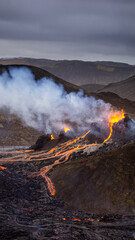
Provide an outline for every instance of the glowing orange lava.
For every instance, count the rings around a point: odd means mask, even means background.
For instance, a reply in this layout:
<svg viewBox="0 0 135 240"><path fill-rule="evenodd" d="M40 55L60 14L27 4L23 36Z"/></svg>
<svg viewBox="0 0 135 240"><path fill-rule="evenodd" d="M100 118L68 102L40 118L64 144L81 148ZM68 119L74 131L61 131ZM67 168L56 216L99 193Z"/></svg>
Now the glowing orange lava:
<svg viewBox="0 0 135 240"><path fill-rule="evenodd" d="M52 133L51 135L51 140L54 140L55 139Z"/></svg>
<svg viewBox="0 0 135 240"><path fill-rule="evenodd" d="M64 130L65 133L71 130L70 129L70 128L65 127Z"/></svg>
<svg viewBox="0 0 135 240"><path fill-rule="evenodd" d="M48 189L51 195L55 195L55 188L49 176L47 175L50 170L54 167L60 164L64 163L68 161L71 154L78 151L86 148L87 147L94 145L99 145L97 144L86 144L82 145L79 140L83 139L91 132L89 131L83 135L74 139L70 140L55 147L48 151L33 152L32 150L17 151L11 152L6 152L2 155L6 154L0 160L0 162L5 162L3 163L9 162L24 161L22 162L29 161L43 161L47 160L52 159L53 163L49 165L42 167L38 173L37 172L30 175L29 177L35 177L42 176L45 180L47 184ZM112 134L114 124L125 118L125 114L124 111L114 111L116 112L111 112L108 118L110 132L109 136L105 139L103 143L104 143L109 140ZM0 170L6 170L6 168L1 166L0 165ZM68 128L64 128L65 133L66 132L71 130ZM52 133L51 136L51 140L54 140L54 137ZM75 219L73 220L77 221L79 220Z"/></svg>
<svg viewBox="0 0 135 240"><path fill-rule="evenodd" d="M8 168L1 166L0 165L0 170L6 170Z"/></svg>
<svg viewBox="0 0 135 240"><path fill-rule="evenodd" d="M45 153L37 154L32 158L30 158L30 160L37 161L41 161L43 160L56 158L56 159L53 164L44 167L40 169L40 171L38 174L36 173L29 176L30 177L34 177L41 176L46 179L47 186L51 195L55 195L55 188L51 180L47 175L47 173L55 166L64 163L69 160L70 155L78 150L86 149L85 148L90 145L88 145L78 146L80 145L74 146L73 144L74 144L79 140L85 138L86 136L90 131L89 131L83 135L73 140L71 140L62 144L57 147L56 147ZM70 145L71 147L71 149L69 149L69 147ZM73 145L73 148L72 146Z"/></svg>
<svg viewBox="0 0 135 240"><path fill-rule="evenodd" d="M83 221L77 218L73 218L72 220L78 222L80 222Z"/></svg>
<svg viewBox="0 0 135 240"><path fill-rule="evenodd" d="M113 112L109 115L108 119L109 121L109 125L110 131L109 136L105 139L103 143L107 142L111 137L112 136L113 126L114 124L119 122L121 120L125 118L125 114L123 110L121 112L115 111L117 112Z"/></svg>

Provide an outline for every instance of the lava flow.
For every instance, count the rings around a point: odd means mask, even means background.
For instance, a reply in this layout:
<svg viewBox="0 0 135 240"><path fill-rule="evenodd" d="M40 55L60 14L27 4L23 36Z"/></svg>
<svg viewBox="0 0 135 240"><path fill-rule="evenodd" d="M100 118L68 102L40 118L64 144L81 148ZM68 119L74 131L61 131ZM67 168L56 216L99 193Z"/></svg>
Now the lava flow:
<svg viewBox="0 0 135 240"><path fill-rule="evenodd" d="M7 163L5 162L28 161L41 161L50 160L54 162L48 166L46 166L42 167L38 173L34 173L29 176L30 177L34 177L41 176L46 179L47 186L51 195L55 195L55 188L51 180L47 175L48 172L56 166L60 164L64 163L68 161L70 156L75 152L82 150L88 147L92 147L94 145L98 145L96 146L100 145L96 143L94 144L84 144L84 141L79 141L85 138L90 132L90 130L83 135L75 139L70 140L58 145L58 146L52 148L51 150L47 151L41 151L37 153L32 150L28 150L12 152L5 152L5 157L3 152L3 156L0 160L2 162ZM111 138L114 124L125 118L125 113L122 111L117 111L111 113L108 118L110 132L109 136L102 142L104 143L108 141ZM53 140L55 139L53 135L52 133L49 140ZM65 133L71 130L68 128L64 128ZM5 168L1 166L0 165L0 169L2 170Z"/></svg>
<svg viewBox="0 0 135 240"><path fill-rule="evenodd" d="M84 135L73 140L71 140L65 143L60 145L60 146L53 148L52 151L46 152L43 158L38 159L40 160L44 160L47 159L56 158L56 159L52 165L46 166L42 168L41 169L39 174L33 174L29 177L41 176L45 178L47 185L48 188L51 195L55 195L55 188L51 180L47 175L47 171L48 173L53 167L62 163L65 163L69 158L72 153L78 151L76 150L81 150L87 147L85 146L89 146L87 145L79 146L79 145L70 149L66 149L70 146L71 146L79 140L85 138L86 136L90 131L84 134ZM35 159L34 157L33 161ZM41 155L40 156L41 158Z"/></svg>
<svg viewBox="0 0 135 240"><path fill-rule="evenodd" d="M0 165L0 170L6 170L8 168L1 166Z"/></svg>
<svg viewBox="0 0 135 240"><path fill-rule="evenodd" d="M94 145L92 144L88 144L81 146L80 145L76 146L75 145L80 139L84 139L90 132L89 130L88 132L84 134L84 135L73 140L71 140L61 145L50 150L49 152L45 153L46 157L46 159L54 158L58 158L59 159L55 160L53 164L45 167L41 168L40 172L38 175L39 177L39 175L45 178L49 191L51 195L55 195L55 188L51 180L47 175L47 174L53 167L62 163L65 163L69 158L71 154L79 150L85 149L85 148ZM109 116L108 120L109 120L110 133L108 137L108 138L105 139L103 143L104 143L109 140L112 134L113 128L114 123L118 123L121 120L125 118L125 114L122 110L121 112L112 112ZM66 128L64 129L65 133L71 129L68 128ZM66 149L70 146L74 148L68 149ZM45 160L45 158L41 159L44 160ZM51 156L49 155L52 154ZM98 145L97 143L96 145ZM34 176L33 174L32 176ZM37 177L37 174L36 175Z"/></svg>
<svg viewBox="0 0 135 240"><path fill-rule="evenodd" d="M111 137L112 136L113 126L114 124L119 122L121 120L125 118L125 114L123 110L120 112L113 112L110 114L108 118L109 122L110 133L108 137L105 139L103 143L107 142Z"/></svg>
<svg viewBox="0 0 135 240"><path fill-rule="evenodd" d="M66 127L64 127L64 131L65 133L71 130L69 129L71 128Z"/></svg>
<svg viewBox="0 0 135 240"><path fill-rule="evenodd" d="M54 140L55 139L52 133L51 135L51 140Z"/></svg>

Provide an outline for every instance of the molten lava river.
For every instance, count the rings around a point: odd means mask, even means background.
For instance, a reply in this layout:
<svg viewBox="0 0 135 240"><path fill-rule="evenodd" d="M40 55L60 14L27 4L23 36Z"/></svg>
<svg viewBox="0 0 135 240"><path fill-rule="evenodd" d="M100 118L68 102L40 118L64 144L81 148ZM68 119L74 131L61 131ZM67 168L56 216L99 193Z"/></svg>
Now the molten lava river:
<svg viewBox="0 0 135 240"><path fill-rule="evenodd" d="M100 239L111 239L117 239L121 233L124 240L125 234L121 229L121 221L126 222L126 216L114 215L108 215L92 214L75 210L67 210L63 208L64 202L55 197L56 189L50 177L50 173L53 169L53 168L70 160L70 156L74 153L88 149L91 151L96 151L103 144L111 139L113 129L113 125L124 119L125 115L123 111L119 112L112 112L108 118L108 126L110 130L109 134L103 142L99 144L96 143L90 144L86 140L87 136L92 132L89 130L81 136L74 139L71 139L63 143L61 143L49 150L44 150L38 151L23 149L25 150L14 149L16 150L0 151L0 182L1 186L0 193L1 198L0 201L0 240L11 239L80 239ZM110 235L109 237L108 228L109 224L118 225L119 229L118 228L114 234L114 229L110 230ZM50 140L55 142L55 137L51 133ZM64 130L65 134L70 130L67 126ZM130 236L130 229L126 234ZM104 228L99 226L103 224ZM107 236L108 233L109 238Z"/></svg>

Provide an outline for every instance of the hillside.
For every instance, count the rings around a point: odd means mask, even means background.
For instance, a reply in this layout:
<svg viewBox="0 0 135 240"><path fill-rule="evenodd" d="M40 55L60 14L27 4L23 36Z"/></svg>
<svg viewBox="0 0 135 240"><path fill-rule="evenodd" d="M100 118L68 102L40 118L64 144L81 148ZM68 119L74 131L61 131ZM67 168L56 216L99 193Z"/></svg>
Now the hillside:
<svg viewBox="0 0 135 240"><path fill-rule="evenodd" d="M23 124L17 116L13 114L9 114L7 111L1 110L0 111L0 146L29 146L29 145L34 143L38 137L42 134L41 132L34 129Z"/></svg>
<svg viewBox="0 0 135 240"><path fill-rule="evenodd" d="M118 94L120 97L129 99L130 100L135 101L135 76L134 76L132 77L131 77L127 79L116 83L112 83L100 89L98 89L98 92L112 92Z"/></svg>
<svg viewBox="0 0 135 240"><path fill-rule="evenodd" d="M134 165L135 153L134 143L130 143L122 147L97 156L93 155L84 157L74 158L65 165L61 165L54 169L52 173L52 180L55 185L56 189L56 196L63 199L68 203L70 207L91 212L112 213L116 212L116 213L124 211L130 212L134 211L135 198L135 194L134 189L135 179L134 175L135 169Z"/></svg>
<svg viewBox="0 0 135 240"><path fill-rule="evenodd" d="M85 84L87 85L83 85L79 86L81 87L87 91L95 92L105 87L105 85L97 84Z"/></svg>
<svg viewBox="0 0 135 240"><path fill-rule="evenodd" d="M16 59L18 58L14 59L5 60L1 59L0 64L12 64L31 65L36 66L48 71L56 76L76 85L97 84L105 85L123 80L134 75L135 75L135 66L130 65L122 63L108 62L87 62L75 60L69 61L71 60L60 60L58 61L54 60L42 59L22 58Z"/></svg>
<svg viewBox="0 0 135 240"><path fill-rule="evenodd" d="M9 114L7 111L0 110L0 145L28 145L32 145L35 141L42 133L32 128L23 125L19 118L17 116ZM86 95L93 96L97 99L102 99L106 102L108 102L115 106L119 108L123 108L130 116L135 117L135 102L124 99L113 93L104 92L98 93L92 93L88 91L84 91ZM59 78L42 69L36 67L30 66L29 67L30 68L34 75L36 80L40 79L44 77L49 77L53 79L57 83L63 84L64 87L67 92L78 91L79 89L80 88ZM5 70L9 71L8 70L8 66L5 66L1 65L0 68L0 73L1 73ZM12 65L12 67L19 67L16 65Z"/></svg>
<svg viewBox="0 0 135 240"><path fill-rule="evenodd" d="M1 63L0 68L0 74L2 74L4 70L8 71L8 68L11 67L27 67L31 70L34 75L36 81L37 81L44 77L53 79L57 84L63 84L64 88L67 92L76 91L80 90L78 89L80 88L71 83L69 83L58 77L57 77L49 72L40 68L34 66L30 66L29 64L29 66L25 65L16 64L2 65Z"/></svg>
<svg viewBox="0 0 135 240"><path fill-rule="evenodd" d="M51 64L46 67L47 70L64 79L77 85L82 85L91 83L92 84L101 84L105 85L112 82L116 82L124 79L128 77L133 75L135 72L135 67L125 64L114 63L104 62L93 62L73 61L63 61L56 63L51 65Z"/></svg>

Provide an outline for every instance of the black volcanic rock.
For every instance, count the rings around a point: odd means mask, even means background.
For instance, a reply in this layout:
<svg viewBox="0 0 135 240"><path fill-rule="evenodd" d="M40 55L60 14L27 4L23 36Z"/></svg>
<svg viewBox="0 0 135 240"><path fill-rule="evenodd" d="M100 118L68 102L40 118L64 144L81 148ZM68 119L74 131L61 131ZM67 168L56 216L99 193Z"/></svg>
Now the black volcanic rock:
<svg viewBox="0 0 135 240"><path fill-rule="evenodd" d="M43 135L38 138L35 144L30 147L30 149L36 150L40 150L44 148L46 144L49 144L47 143L51 141L51 135L49 134L45 135Z"/></svg>
<svg viewBox="0 0 135 240"><path fill-rule="evenodd" d="M51 140L51 135L49 134L45 135L41 135L37 140L35 144L30 147L29 149L32 149L36 151L37 150L41 150L50 149L57 146L59 144L67 141L71 138L69 137L68 137L63 133L65 132L61 132L55 139Z"/></svg>
<svg viewBox="0 0 135 240"><path fill-rule="evenodd" d="M135 204L135 167L134 163L135 157L135 141L133 142L121 146L120 148L118 143L111 151L108 147L110 145L106 143L102 148L108 149L108 152L105 153L100 149L89 156L86 156L82 154L76 158L75 157L69 162L65 165L61 165L52 172L52 180L56 188L56 196L59 197L69 204L70 207L77 209L93 212L107 213L111 213L134 214Z"/></svg>
<svg viewBox="0 0 135 240"><path fill-rule="evenodd" d="M40 169L42 162L33 159L33 161L23 162L18 162L6 164L6 166L10 172L4 171L0 171L0 240L30 240L57 239L61 240L80 239L88 239L95 240L104 239L108 240L113 239L117 239L121 240L126 239L132 239L134 229L135 217L131 216L124 216L116 214L91 214L90 212L74 210L68 207L64 202L56 197L49 194L45 180L45 179L38 176L34 178L29 177L29 174ZM85 184L85 178L80 179L80 184L83 179ZM34 157L36 153L31 152L32 156ZM47 164L46 160L43 164Z"/></svg>

